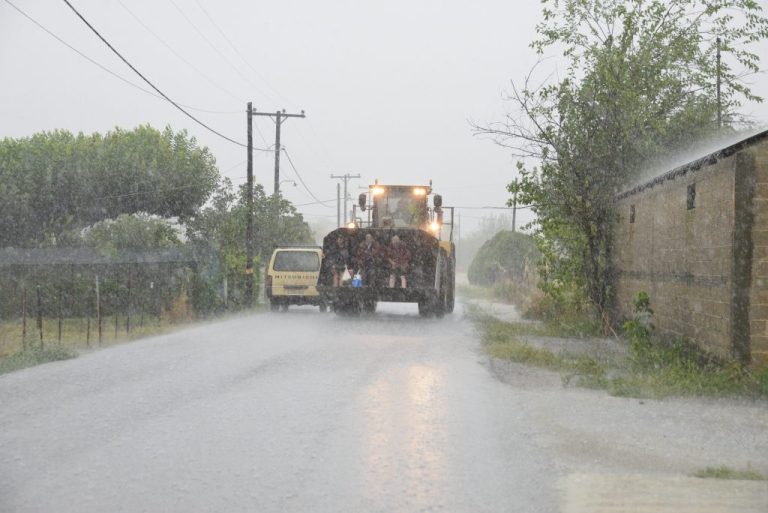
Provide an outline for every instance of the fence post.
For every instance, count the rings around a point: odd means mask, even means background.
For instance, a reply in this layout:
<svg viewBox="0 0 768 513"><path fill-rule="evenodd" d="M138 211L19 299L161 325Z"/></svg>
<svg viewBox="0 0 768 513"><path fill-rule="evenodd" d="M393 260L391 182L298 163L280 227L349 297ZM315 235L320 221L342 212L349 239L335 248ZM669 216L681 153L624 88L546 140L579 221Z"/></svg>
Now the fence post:
<svg viewBox="0 0 768 513"><path fill-rule="evenodd" d="M115 292L114 297L112 302L114 318L114 339L117 340L118 336L118 315L120 302L119 301L119 280L116 280L115 287Z"/></svg>
<svg viewBox="0 0 768 513"><path fill-rule="evenodd" d="M126 333L129 334L130 332L130 326L131 304L131 296L132 282L132 278L130 270L128 272L127 285L126 318Z"/></svg>
<svg viewBox="0 0 768 513"><path fill-rule="evenodd" d="M62 303L62 290L63 289L59 288L58 293L58 334L57 341L59 345L61 345L62 339L62 324L63 320Z"/></svg>
<svg viewBox="0 0 768 513"><path fill-rule="evenodd" d="M41 351L44 348L43 333L42 303L41 299L41 295L40 286L38 285L36 286L37 304L37 326L39 330L40 342L40 347Z"/></svg>
<svg viewBox="0 0 768 513"><path fill-rule="evenodd" d="M98 273L95 277L96 307L97 326L98 336L98 345L101 346L102 344L102 320L100 300L100 291L99 278Z"/></svg>
<svg viewBox="0 0 768 513"><path fill-rule="evenodd" d="M162 321L162 299L160 295L160 287L155 288L154 285L155 285L153 280L150 284L151 289L155 290L154 298L157 308L157 317L158 325L161 325Z"/></svg>
<svg viewBox="0 0 768 513"><path fill-rule="evenodd" d="M140 308L140 328L143 328L144 324L145 308L146 298L147 300L146 295L142 294L141 293ZM140 281L140 285L142 283L141 279Z"/></svg>
<svg viewBox="0 0 768 513"><path fill-rule="evenodd" d="M22 351L27 351L27 342L26 338L27 332L27 301L26 288L25 285L22 289Z"/></svg>

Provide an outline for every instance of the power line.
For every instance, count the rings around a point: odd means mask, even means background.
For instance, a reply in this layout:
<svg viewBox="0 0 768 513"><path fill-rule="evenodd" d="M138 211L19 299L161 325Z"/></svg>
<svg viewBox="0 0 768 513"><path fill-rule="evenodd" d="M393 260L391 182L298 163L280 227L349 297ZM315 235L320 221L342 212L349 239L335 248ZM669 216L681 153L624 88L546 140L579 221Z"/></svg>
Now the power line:
<svg viewBox="0 0 768 513"><path fill-rule="evenodd" d="M311 206L312 205L321 204L325 203L324 202L319 200L317 201L308 203L298 204L292 205L295 207ZM325 200L325 202L327 202L333 201L335 199L331 199L329 200ZM334 216L329 216L332 217Z"/></svg>
<svg viewBox="0 0 768 513"><path fill-rule="evenodd" d="M4 1L39 28L68 48L80 56L99 68L132 87L155 98L163 99L163 97L134 83L113 71L108 68L79 50L60 37L44 26L9 0ZM203 109L180 103L178 104L188 109L206 113L219 114L231 114L236 112L234 111L227 112Z"/></svg>
<svg viewBox="0 0 768 513"><path fill-rule="evenodd" d="M92 201L107 199L113 199L125 197L138 196L148 194L155 194L199 186L202 181L201 179L195 183L189 184L182 186L173 187L162 189L154 189L129 193L93 198ZM238 167L246 162L242 161L222 171L219 171L220 175ZM235 177L235 179L241 179L246 177L240 175L239 177Z"/></svg>
<svg viewBox="0 0 768 513"><path fill-rule="evenodd" d="M217 83L172 47L147 25L130 9L125 4L122 0L117 0L121 7L138 23L177 58L198 74L212 85L231 97L239 103L240 103L242 99L237 97L234 93Z"/></svg>
<svg viewBox="0 0 768 513"><path fill-rule="evenodd" d="M328 208L334 208L330 205L327 205L325 201L319 200L312 192L308 187L299 173L285 147L283 147L282 150L285 154L288 160L291 167L296 175L303 186L307 191L312 198L316 200L316 202Z"/></svg>
<svg viewBox="0 0 768 513"><path fill-rule="evenodd" d="M234 93L217 83L187 59L180 54L148 26L132 11L121 0L117 0L120 5L147 31L158 41L180 60L192 69L212 85L239 102L240 100ZM263 134L257 125L256 130L260 137L266 147L268 144ZM235 111L234 113L239 113L239 111ZM254 149L260 150L258 147Z"/></svg>
<svg viewBox="0 0 768 513"><path fill-rule="evenodd" d="M116 199L128 197L157 194L190 188L200 187L200 183L194 183L181 186L171 187L160 189L154 189L114 195L92 198L91 201L95 201L107 199Z"/></svg>
<svg viewBox="0 0 768 513"><path fill-rule="evenodd" d="M262 74L254 67L250 63L242 54L236 46L214 20L199 0L195 0L198 6L211 23L243 62L260 78L262 82L278 96L285 101L291 102L286 98L270 84Z"/></svg>
<svg viewBox="0 0 768 513"><path fill-rule="evenodd" d="M106 45L128 66L153 89L165 99L188 117L211 132L232 143L242 147L246 147L246 145L226 136L212 128L187 111L169 97L158 88L142 74L126 59L82 16L68 0L62 0L102 41Z"/></svg>
<svg viewBox="0 0 768 513"><path fill-rule="evenodd" d="M255 84L218 49L210 40L200 28L195 25L183 10L178 5L174 0L168 0L186 21L208 44L239 76L258 92L266 97L270 96L266 94Z"/></svg>
<svg viewBox="0 0 768 513"><path fill-rule="evenodd" d="M513 210L513 207L489 206L481 206L483 207L475 206L453 206L453 208L457 209L480 210ZM529 206L519 206L516 208L520 209L522 208L526 208Z"/></svg>

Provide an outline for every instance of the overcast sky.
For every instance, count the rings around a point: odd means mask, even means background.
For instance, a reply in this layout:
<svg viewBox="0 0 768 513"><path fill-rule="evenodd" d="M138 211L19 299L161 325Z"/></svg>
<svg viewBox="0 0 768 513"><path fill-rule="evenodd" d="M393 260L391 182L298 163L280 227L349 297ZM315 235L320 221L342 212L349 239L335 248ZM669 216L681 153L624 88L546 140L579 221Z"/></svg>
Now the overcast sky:
<svg viewBox="0 0 768 513"><path fill-rule="evenodd" d="M179 103L213 112L189 111L226 136L244 143L246 138L245 105L250 100L258 110L306 111L307 119L290 119L283 124L282 142L312 193L334 206L310 205L299 207L311 222L323 218L335 223L335 184L329 174L359 173L363 179L351 182L351 195L377 178L386 183L424 183L431 178L448 206L503 206L508 197L504 187L514 176L514 161L504 149L473 136L468 119L484 122L501 119L509 107L500 99L511 80L519 83L537 59L528 45L539 17L539 3L505 0L446 1L428 0L344 1L283 0L279 1L183 0L70 0L107 40L159 88ZM222 173L237 183L244 183L246 150L201 128L165 102L120 81L64 46L0 0L0 137L20 137L59 128L90 133L148 123L156 127L185 128L213 152ZM61 0L10 0L38 22L93 59L143 88L148 88L100 42ZM271 192L273 185L273 154L255 151L255 178ZM260 148L274 143L274 125L269 118L255 118L254 144ZM284 195L298 205L315 201L304 188L282 183ZM492 211L464 210L461 215L467 228ZM768 81L764 74L753 80L753 92L768 97ZM762 122L768 121L766 104L745 107ZM281 178L297 180L285 157L281 162ZM768 42L756 50L768 56Z"/></svg>

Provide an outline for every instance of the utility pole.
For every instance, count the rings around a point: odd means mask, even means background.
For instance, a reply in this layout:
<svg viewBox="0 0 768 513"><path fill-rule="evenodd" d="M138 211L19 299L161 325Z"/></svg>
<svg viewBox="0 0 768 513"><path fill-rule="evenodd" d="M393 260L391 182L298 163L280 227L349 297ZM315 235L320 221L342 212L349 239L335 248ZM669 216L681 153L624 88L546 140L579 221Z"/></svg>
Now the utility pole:
<svg viewBox="0 0 768 513"><path fill-rule="evenodd" d="M259 116L267 116L273 119L276 127L275 148L274 188L274 195L277 196L279 189L279 185L280 181L279 176L279 168L281 145L280 141L281 135L281 124L287 119L292 117L305 118L305 112L302 110L300 114L296 114L286 113L285 108L281 111L277 111L273 113L267 112L257 112L256 110L252 110L252 115ZM250 106L249 102L249 111L251 111Z"/></svg>
<svg viewBox="0 0 768 513"><path fill-rule="evenodd" d="M340 193L341 183L337 181L337 188L336 186L337 192L337 228L341 228L341 191Z"/></svg>
<svg viewBox="0 0 768 513"><path fill-rule="evenodd" d="M299 114L292 114L286 113L285 109L271 113L266 113L257 112L252 106L252 102L247 102L247 189L246 208L247 212L246 233L246 284L245 295L247 307L253 305L253 261L254 257L253 234L253 137L252 130L253 116L268 116L273 119L276 125L274 197L278 195L280 182L279 177L279 160L281 148L280 143L280 131L281 125L288 117L305 117L304 110Z"/></svg>
<svg viewBox="0 0 768 513"><path fill-rule="evenodd" d="M717 117L718 129L722 129L722 115L721 92L721 38L717 36L716 42L717 46L716 59L716 66L717 88Z"/></svg>
<svg viewBox="0 0 768 513"><path fill-rule="evenodd" d="M517 179L515 179L515 191L513 194L513 206L512 211L513 209L512 224L512 231L515 232L516 230L516 221L517 199Z"/></svg>
<svg viewBox="0 0 768 513"><path fill-rule="evenodd" d="M332 179L339 179L344 181L344 227L347 223L347 218L348 210L347 212L348 190L348 181L351 179L358 179L362 177L359 174L355 175L351 175L347 173L343 175L335 175L331 174L330 177Z"/></svg>
<svg viewBox="0 0 768 513"><path fill-rule="evenodd" d="M253 114L252 103L248 101L247 108L247 182L246 213L247 217L246 224L246 282L245 293L246 305L250 308L253 304L253 260L254 256L253 237L253 135L252 130Z"/></svg>

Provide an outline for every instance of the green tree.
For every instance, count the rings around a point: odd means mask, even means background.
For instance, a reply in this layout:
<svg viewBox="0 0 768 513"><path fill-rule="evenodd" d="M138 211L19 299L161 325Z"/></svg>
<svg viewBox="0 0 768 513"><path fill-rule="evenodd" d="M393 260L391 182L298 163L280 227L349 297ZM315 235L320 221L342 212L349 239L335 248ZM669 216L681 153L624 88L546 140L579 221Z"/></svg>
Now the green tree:
<svg viewBox="0 0 768 513"><path fill-rule="evenodd" d="M145 214L123 214L114 219L110 219L98 222L83 231L82 240L84 245L96 248L107 255L117 255L120 251L131 250L143 250L181 247L183 244L179 236L180 227L175 225L167 219Z"/></svg>
<svg viewBox="0 0 768 513"><path fill-rule="evenodd" d="M539 161L535 168L519 164L520 180L507 187L511 193L518 193L518 203L532 204L537 215L537 237L542 254L542 289L554 296L576 291L572 296L586 298L606 327L611 321L613 275L612 268L612 227L615 217L613 202L616 193L670 152L717 131L716 65L715 53L719 36L724 60L720 72L724 90L722 106L730 123L736 122L740 97L759 101L741 80L745 73L757 73L759 57L748 50L748 45L768 36L768 22L759 4L751 0L543 0L543 21L537 25L538 38L531 45L540 55L550 49L561 49L568 65L564 79L533 88L531 75L521 88L514 87L510 99L517 109L502 122L476 128L481 133L493 135L498 143L511 148L518 157ZM744 68L744 73L734 71L731 65Z"/></svg>
<svg viewBox="0 0 768 513"><path fill-rule="evenodd" d="M27 138L15 139L6 138L0 141L0 246L36 246L57 245L63 233L124 214L144 212L165 217L189 218L207 201L218 180L218 173L213 156L184 131L174 133L169 127L161 132L146 125L130 131L116 129L104 135L74 135L66 131L42 132Z"/></svg>
<svg viewBox="0 0 768 513"><path fill-rule="evenodd" d="M103 296L106 300L107 309L114 312L125 311L139 305L152 311L160 311L163 307L168 308L175 298L179 297L183 287L189 289L189 282L195 280L200 272L200 268L194 269L186 262L143 264L130 263L111 265L101 270ZM180 235L183 228L174 221L145 213L119 215L116 219L107 219L94 224L80 232L81 239L78 245L94 248L102 254L113 257L118 257L126 253L132 254L151 253L157 250L176 248L182 250L186 249ZM129 297L133 306L128 304ZM191 292L197 292L193 287Z"/></svg>
<svg viewBox="0 0 768 513"><path fill-rule="evenodd" d="M477 229L469 233L462 233L461 240L456 242L456 248L457 270L461 272L467 272L470 265L485 242L489 240L502 230L512 230L511 216L505 214L495 215L491 214L483 217L479 222Z"/></svg>
<svg viewBox="0 0 768 513"><path fill-rule="evenodd" d="M202 209L198 215L188 221L188 235L192 244L210 246L216 252L220 268L218 275L210 278L217 280L226 279L232 301L238 304L245 287L245 268L246 258L245 241L247 212L246 207L246 188L242 185L236 193L230 180L224 179L216 190L207 206ZM254 188L254 248L257 261L266 262L270 257L275 246L282 244L309 244L313 242L312 232L302 216L291 203L280 196L276 197L266 194L262 184L257 184Z"/></svg>
<svg viewBox="0 0 768 513"><path fill-rule="evenodd" d="M539 252L532 236L523 233L510 231L501 231L483 244L468 269L468 278L471 284L488 287L504 281L527 282L529 277L528 273L535 268L539 258Z"/></svg>

